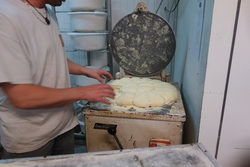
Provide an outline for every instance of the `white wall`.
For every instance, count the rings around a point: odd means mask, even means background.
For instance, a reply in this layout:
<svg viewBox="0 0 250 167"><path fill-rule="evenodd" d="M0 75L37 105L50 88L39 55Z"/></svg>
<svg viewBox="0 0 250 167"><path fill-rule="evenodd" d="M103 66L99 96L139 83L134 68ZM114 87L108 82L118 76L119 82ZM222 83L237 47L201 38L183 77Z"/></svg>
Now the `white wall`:
<svg viewBox="0 0 250 167"><path fill-rule="evenodd" d="M250 124L249 120L250 114L248 110L250 91L250 79L247 74L250 70L249 64L250 60L249 54L250 52L250 35L249 31L250 25L250 11L249 13L250 3L248 0L242 0L241 2L238 26L236 34L235 45L233 45L233 31L235 22L236 12L238 0L225 0L221 1L215 1L214 8L214 13L209 51L207 70L205 89L203 103L199 141L206 145L210 152L214 154L217 153L218 160L224 167L242 167L242 164L245 160L249 162L250 153L249 148L250 134L249 130ZM218 139L219 126L221 122L221 132L219 140ZM232 63L230 67L229 62L230 54L232 57ZM227 73L229 73L228 83L226 79ZM234 49L231 55L231 48ZM218 148L216 148L216 144L218 144ZM249 163L245 166L250 166Z"/></svg>
<svg viewBox="0 0 250 167"><path fill-rule="evenodd" d="M239 19L236 36L231 68L227 94L226 99L225 108L225 112L223 120L221 138L219 145L218 152L218 158L221 163L225 166L232 167L237 166L241 166L242 161L248 161L248 166L250 166L250 133L249 129L250 125L250 120L249 122L250 115L249 108L248 110L250 99L250 78L247 73L250 72L250 31L249 33L250 25L250 1L246 0L242 0L240 8Z"/></svg>
<svg viewBox="0 0 250 167"><path fill-rule="evenodd" d="M250 61L249 52L250 54L250 35L249 31L250 25L250 14L249 10L250 6L250 2L246 0L242 0L241 5L238 26L236 37L232 64L231 68L226 102L225 113L223 121L221 137L218 150L218 159L226 166L234 166L238 165L243 161L247 160L249 163L250 145L250 134L249 130L250 124L249 119L250 115L248 110L250 91L249 84L250 86L250 78L245 75L250 69L249 63ZM227 155L223 154L227 151ZM250 163L247 164L250 166Z"/></svg>
<svg viewBox="0 0 250 167"><path fill-rule="evenodd" d="M225 86L228 67L228 63L230 54L232 40L234 21L236 10L237 0L225 0L223 1L215 1L214 5L212 26L211 30L211 34L209 48L209 52L204 92L200 130L199 141L203 143L213 155L215 155L216 145L221 114L222 104L223 103L224 91ZM225 7L225 3L227 6Z"/></svg>

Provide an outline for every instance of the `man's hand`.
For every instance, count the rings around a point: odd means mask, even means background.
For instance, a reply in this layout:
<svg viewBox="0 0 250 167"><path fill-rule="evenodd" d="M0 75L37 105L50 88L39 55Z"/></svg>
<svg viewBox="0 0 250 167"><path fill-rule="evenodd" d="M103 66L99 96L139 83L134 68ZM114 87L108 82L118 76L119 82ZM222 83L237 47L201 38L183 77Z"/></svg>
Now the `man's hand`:
<svg viewBox="0 0 250 167"><path fill-rule="evenodd" d="M81 99L83 99L92 102L102 102L108 104L112 104L107 100L104 98L106 97L114 99L115 95L113 88L109 85L101 84L96 84L98 85L94 85L82 87L77 87L81 89L82 95Z"/></svg>
<svg viewBox="0 0 250 167"><path fill-rule="evenodd" d="M112 79L112 75L108 72L104 70L99 69L95 69L85 68L85 75L88 77L90 77L98 80L99 82L104 83L104 79Z"/></svg>
<svg viewBox="0 0 250 167"><path fill-rule="evenodd" d="M81 75L85 75L85 76L93 78L98 80L99 82L104 83L104 79L106 78L108 79L112 79L112 75L108 72L104 70L98 69L92 69L84 67L69 60L68 61L68 65L70 74Z"/></svg>

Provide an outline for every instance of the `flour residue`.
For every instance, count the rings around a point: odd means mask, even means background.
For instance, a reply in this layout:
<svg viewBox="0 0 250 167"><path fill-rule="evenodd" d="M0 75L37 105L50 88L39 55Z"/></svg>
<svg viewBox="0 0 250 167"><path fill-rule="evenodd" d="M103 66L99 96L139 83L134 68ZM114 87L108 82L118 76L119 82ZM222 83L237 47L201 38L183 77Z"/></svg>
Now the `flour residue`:
<svg viewBox="0 0 250 167"><path fill-rule="evenodd" d="M122 68L129 73L139 76L150 76L162 71L171 60L173 56L175 49L175 38L173 32L171 28L165 20L158 16L149 12L142 12L140 13L134 13L127 16L122 19L118 23L114 28L111 40L112 51L115 59Z"/></svg>

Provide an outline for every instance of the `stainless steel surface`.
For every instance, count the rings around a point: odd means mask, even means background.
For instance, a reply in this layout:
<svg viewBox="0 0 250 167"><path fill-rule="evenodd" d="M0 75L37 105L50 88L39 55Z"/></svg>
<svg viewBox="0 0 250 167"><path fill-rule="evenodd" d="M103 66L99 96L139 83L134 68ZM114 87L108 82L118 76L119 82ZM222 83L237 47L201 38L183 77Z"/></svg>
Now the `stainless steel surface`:
<svg viewBox="0 0 250 167"><path fill-rule="evenodd" d="M6 166L25 167L56 167L60 166L71 167L111 167L115 166L124 167L184 167L222 167L213 157L208 154L203 145L198 143L198 144L179 145L173 146L160 147L137 149L129 149L121 151L112 151L93 153L88 153L71 155L57 156L53 156L45 158L41 157L33 158L4 160L0 161L0 167Z"/></svg>

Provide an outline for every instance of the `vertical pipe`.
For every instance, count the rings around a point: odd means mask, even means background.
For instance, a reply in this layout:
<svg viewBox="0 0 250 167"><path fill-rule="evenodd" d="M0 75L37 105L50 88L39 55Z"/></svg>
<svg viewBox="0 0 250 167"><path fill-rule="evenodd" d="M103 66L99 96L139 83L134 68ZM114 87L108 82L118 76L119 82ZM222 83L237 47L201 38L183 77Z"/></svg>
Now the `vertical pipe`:
<svg viewBox="0 0 250 167"><path fill-rule="evenodd" d="M107 55L108 57L108 67L109 65L111 75L114 76L113 60L110 48L110 42L112 30L112 13L111 4L111 0L106 0L106 5L108 16L107 24L108 34L108 40L107 38L108 42L107 40L108 47L107 45L108 51Z"/></svg>
<svg viewBox="0 0 250 167"><path fill-rule="evenodd" d="M91 60L90 52L87 52L87 65L90 66L91 66L91 63L90 58ZM80 61L79 59L78 63Z"/></svg>

